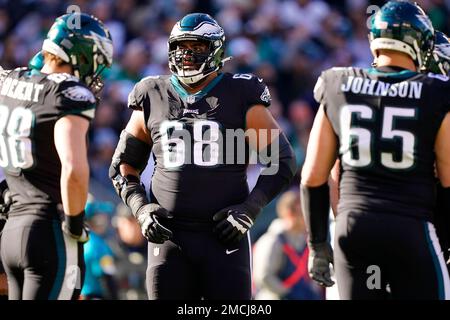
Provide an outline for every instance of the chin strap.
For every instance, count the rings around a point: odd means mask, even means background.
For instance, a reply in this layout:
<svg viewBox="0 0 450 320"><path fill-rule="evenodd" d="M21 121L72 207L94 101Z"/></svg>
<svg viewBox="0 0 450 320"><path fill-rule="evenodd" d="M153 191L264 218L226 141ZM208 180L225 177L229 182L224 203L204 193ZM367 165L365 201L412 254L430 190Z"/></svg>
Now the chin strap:
<svg viewBox="0 0 450 320"><path fill-rule="evenodd" d="M221 60L222 65L226 62L230 61L231 60L235 58L233 56L229 56Z"/></svg>

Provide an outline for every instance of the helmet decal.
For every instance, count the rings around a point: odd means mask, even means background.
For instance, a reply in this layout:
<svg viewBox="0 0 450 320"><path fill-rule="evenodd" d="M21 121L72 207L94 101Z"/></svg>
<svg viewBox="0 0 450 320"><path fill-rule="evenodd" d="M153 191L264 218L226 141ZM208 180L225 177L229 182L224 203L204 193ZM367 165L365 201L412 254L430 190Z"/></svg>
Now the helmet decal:
<svg viewBox="0 0 450 320"><path fill-rule="evenodd" d="M94 41L97 46L97 47L102 53L108 65L111 65L113 61L113 47L112 40L108 38L102 36L92 31L90 32Z"/></svg>

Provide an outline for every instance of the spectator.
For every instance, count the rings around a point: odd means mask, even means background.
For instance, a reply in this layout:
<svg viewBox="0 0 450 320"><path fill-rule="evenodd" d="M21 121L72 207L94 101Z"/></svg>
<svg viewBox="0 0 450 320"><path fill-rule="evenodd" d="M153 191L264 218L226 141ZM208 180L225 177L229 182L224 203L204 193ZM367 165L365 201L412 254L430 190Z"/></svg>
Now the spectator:
<svg viewBox="0 0 450 320"><path fill-rule="evenodd" d="M140 228L136 220L132 215L128 207L121 203L117 206L116 215L113 220L113 224L116 229L118 239L113 244L112 248L117 258L117 280L119 285L120 299L135 300L142 299L146 299L145 282L145 277L147 265L146 259L147 249L147 242L141 233Z"/></svg>
<svg viewBox="0 0 450 320"><path fill-rule="evenodd" d="M117 286L114 278L116 271L114 256L110 247L102 237L107 233L109 222L109 216L114 213L114 207L112 203L106 202L91 201L86 204L85 213L86 220L90 228L90 240L84 244L84 255L86 267L85 279L80 298L83 300L100 299L106 299L117 300Z"/></svg>
<svg viewBox="0 0 450 320"><path fill-rule="evenodd" d="M308 252L306 244L306 233L300 207L300 199L298 191L288 191L280 197L277 203L277 208L278 218L273 221L269 228L268 232L261 237L256 243L254 249L254 279L256 290L255 299L282 300L320 300L324 298L324 290L317 285L309 278L307 270Z"/></svg>

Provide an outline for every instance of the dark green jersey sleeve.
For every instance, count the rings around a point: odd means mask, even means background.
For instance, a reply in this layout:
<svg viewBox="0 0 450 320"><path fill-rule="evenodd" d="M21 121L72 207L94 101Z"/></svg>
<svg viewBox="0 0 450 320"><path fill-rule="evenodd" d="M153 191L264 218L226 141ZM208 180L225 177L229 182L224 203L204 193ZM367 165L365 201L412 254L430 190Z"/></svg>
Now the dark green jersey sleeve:
<svg viewBox="0 0 450 320"><path fill-rule="evenodd" d="M313 91L315 100L320 104L325 104L325 72L322 72L317 81Z"/></svg>
<svg viewBox="0 0 450 320"><path fill-rule="evenodd" d="M247 111L252 105L263 105L267 107L271 105L271 98L268 86L264 83L263 79L262 79L250 74L236 74L232 77L235 79L239 79L242 83L238 85L241 86L243 90L242 94Z"/></svg>
<svg viewBox="0 0 450 320"><path fill-rule="evenodd" d="M90 121L94 118L97 102L93 93L85 86L79 82L71 81L62 81L58 87L55 96L55 105L58 111L58 117L60 118L69 115L77 115L85 118Z"/></svg>
<svg viewBox="0 0 450 320"><path fill-rule="evenodd" d="M150 103L147 92L143 87L145 83L141 80L140 82L136 83L132 90L129 94L128 99L128 108L135 110L142 111L148 108Z"/></svg>

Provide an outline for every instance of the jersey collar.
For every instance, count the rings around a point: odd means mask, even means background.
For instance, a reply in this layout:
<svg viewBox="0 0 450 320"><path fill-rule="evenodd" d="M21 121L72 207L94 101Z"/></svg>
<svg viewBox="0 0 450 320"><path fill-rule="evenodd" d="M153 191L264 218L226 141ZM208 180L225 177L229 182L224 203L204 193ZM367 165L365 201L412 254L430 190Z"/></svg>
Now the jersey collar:
<svg viewBox="0 0 450 320"><path fill-rule="evenodd" d="M368 73L371 74L394 77L408 77L417 74L417 72L395 66L381 66L383 67L371 68L368 71Z"/></svg>
<svg viewBox="0 0 450 320"><path fill-rule="evenodd" d="M201 90L193 94L189 94L186 90L180 83L176 76L174 75L171 76L170 81L176 92L177 92L184 102L191 104L192 104L200 100L210 92L217 84L221 79L222 79L223 75L222 73L216 77L205 87Z"/></svg>

